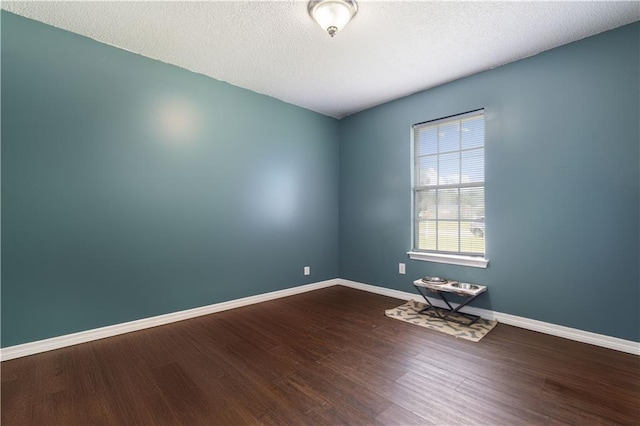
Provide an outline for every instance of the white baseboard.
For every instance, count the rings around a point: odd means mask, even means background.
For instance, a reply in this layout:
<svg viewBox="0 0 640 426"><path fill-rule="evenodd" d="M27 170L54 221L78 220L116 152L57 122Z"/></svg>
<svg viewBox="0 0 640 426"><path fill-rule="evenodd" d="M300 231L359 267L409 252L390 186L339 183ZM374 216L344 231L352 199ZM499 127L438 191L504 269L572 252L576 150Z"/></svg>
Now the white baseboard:
<svg viewBox="0 0 640 426"><path fill-rule="evenodd" d="M128 322L13 346L0 349L0 361L4 361L83 343L179 321L297 294L333 286L340 285L403 300L420 299L418 294L400 291L342 279L328 280L210 305ZM472 307L464 307L461 311L506 324L577 341L620 351L640 356L640 343L562 326L508 314ZM435 300L434 305L444 307L444 302Z"/></svg>
<svg viewBox="0 0 640 426"><path fill-rule="evenodd" d="M640 342L632 341L572 328L500 312L466 306L460 312L476 315L489 320L496 320L501 323L564 338L624 352L640 356ZM339 285L354 288L403 300L421 300L421 296L416 293L410 293L342 279L337 279ZM438 307L445 307L445 302L435 299L431 302ZM452 306L458 306L452 302Z"/></svg>
<svg viewBox="0 0 640 426"><path fill-rule="evenodd" d="M3 348L0 348L0 362L52 350L105 338L179 321L262 302L332 286L338 284L337 279L328 280L238 299L152 317L75 333Z"/></svg>

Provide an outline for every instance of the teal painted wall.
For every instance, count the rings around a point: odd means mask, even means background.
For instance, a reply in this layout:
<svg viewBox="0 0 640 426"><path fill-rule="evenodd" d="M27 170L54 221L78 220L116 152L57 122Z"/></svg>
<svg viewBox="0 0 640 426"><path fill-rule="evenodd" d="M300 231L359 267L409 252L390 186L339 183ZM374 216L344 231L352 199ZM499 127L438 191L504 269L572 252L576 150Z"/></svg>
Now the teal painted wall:
<svg viewBox="0 0 640 426"><path fill-rule="evenodd" d="M338 121L264 96L2 11L2 343L3 347L334 278L338 276ZM306 278L302 273L304 265L311 266L312 275Z"/></svg>
<svg viewBox="0 0 640 426"><path fill-rule="evenodd" d="M340 123L340 277L404 291L413 291L411 281L427 274L489 285L489 292L476 302L480 307L640 342L639 212L640 24L636 23L383 105L343 119ZM412 124L485 107L486 117L486 250L490 263L487 270L409 260L406 253L411 247L410 130ZM407 262L407 276L398 275L398 262Z"/></svg>

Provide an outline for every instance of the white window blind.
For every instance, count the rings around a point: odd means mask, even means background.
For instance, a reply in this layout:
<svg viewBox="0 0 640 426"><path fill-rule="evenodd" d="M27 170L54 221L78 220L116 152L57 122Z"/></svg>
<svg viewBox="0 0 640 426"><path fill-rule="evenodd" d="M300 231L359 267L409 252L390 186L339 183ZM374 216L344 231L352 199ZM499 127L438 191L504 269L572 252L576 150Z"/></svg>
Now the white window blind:
<svg viewBox="0 0 640 426"><path fill-rule="evenodd" d="M414 244L413 251L431 252L481 256L485 254L485 237L484 136L485 132L484 109L415 125L413 129L414 162L413 167Z"/></svg>

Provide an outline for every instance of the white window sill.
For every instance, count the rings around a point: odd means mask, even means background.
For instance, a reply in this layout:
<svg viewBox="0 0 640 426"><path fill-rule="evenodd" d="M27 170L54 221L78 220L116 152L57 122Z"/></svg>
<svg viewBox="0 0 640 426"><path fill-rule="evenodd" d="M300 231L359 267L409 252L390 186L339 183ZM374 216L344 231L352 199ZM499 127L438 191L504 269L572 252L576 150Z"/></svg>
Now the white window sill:
<svg viewBox="0 0 640 426"><path fill-rule="evenodd" d="M448 254L418 252L413 252L411 251L406 253L408 254L410 259L414 260L429 261L433 262L480 268L486 268L490 260L480 257L467 256Z"/></svg>

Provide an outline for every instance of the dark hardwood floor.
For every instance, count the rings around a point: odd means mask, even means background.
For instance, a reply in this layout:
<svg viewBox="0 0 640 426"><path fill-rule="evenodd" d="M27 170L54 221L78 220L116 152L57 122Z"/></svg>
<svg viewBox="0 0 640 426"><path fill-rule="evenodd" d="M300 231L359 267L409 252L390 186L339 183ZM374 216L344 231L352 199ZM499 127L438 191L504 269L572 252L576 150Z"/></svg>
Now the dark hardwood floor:
<svg viewBox="0 0 640 426"><path fill-rule="evenodd" d="M517 425L522 424L640 424L640 357L500 324L477 344L385 317L383 311L403 301L338 286L5 362L1 366L2 425L89 425L93 424L224 425L259 424L295 425L352 424L364 425L459 424Z"/></svg>

